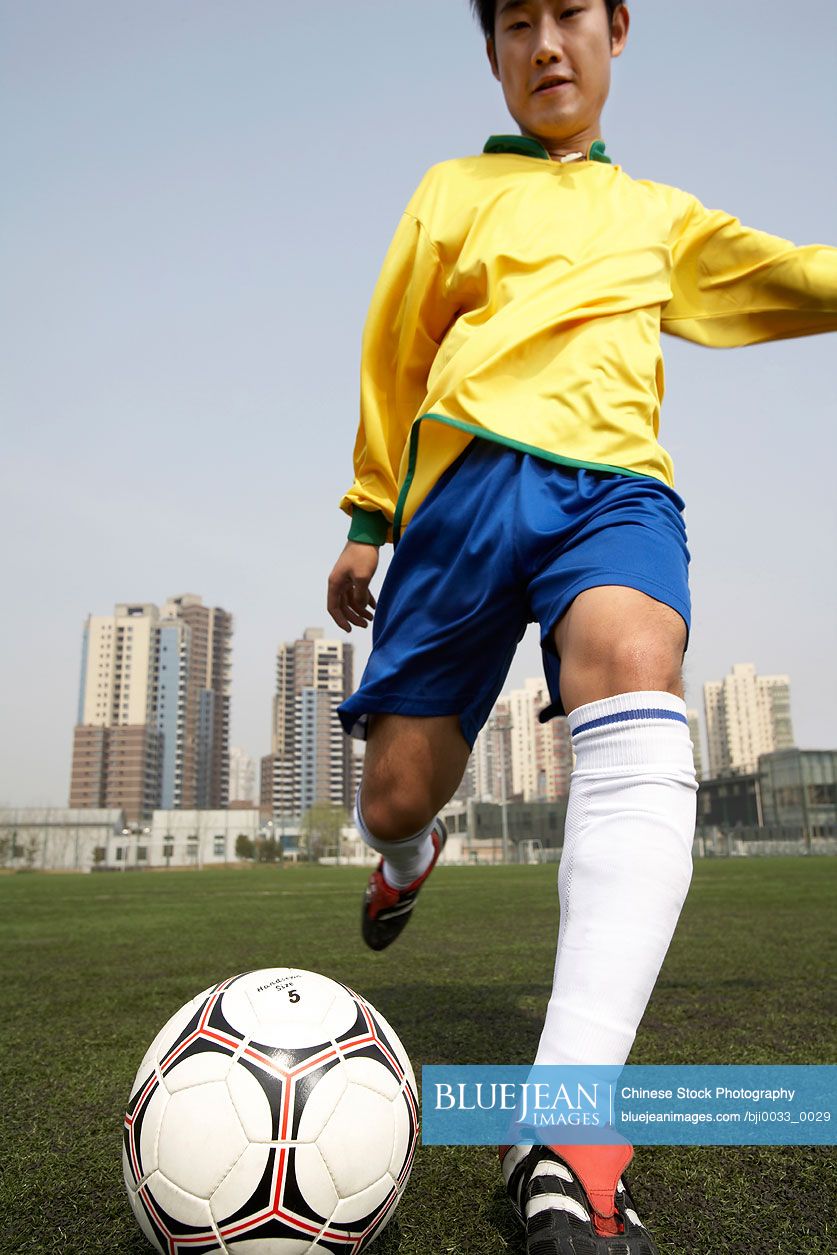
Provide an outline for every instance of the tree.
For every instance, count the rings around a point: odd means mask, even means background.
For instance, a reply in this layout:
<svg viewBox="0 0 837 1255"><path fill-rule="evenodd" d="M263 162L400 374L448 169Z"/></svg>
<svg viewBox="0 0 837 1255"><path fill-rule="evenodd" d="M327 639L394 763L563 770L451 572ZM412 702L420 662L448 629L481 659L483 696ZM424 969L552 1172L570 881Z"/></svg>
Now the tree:
<svg viewBox="0 0 837 1255"><path fill-rule="evenodd" d="M345 807L334 803L318 802L311 806L302 816L299 833L299 847L306 852L309 861L319 859L330 848L336 849L339 862L341 830L349 820Z"/></svg>
<svg viewBox="0 0 837 1255"><path fill-rule="evenodd" d="M261 838L256 845L256 857L257 861L267 863L275 863L281 852L280 844L275 837Z"/></svg>
<svg viewBox="0 0 837 1255"><path fill-rule="evenodd" d="M235 850L236 858L244 860L252 860L255 855L255 848L253 840L244 833L239 833L236 839Z"/></svg>

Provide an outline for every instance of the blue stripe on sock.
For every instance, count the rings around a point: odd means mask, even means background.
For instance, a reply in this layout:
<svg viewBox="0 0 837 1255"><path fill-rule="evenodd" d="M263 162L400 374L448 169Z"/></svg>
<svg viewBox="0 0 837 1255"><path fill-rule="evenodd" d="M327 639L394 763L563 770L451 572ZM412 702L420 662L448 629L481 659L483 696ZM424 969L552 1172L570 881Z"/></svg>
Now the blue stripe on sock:
<svg viewBox="0 0 837 1255"><path fill-rule="evenodd" d="M618 712L595 719L581 725L573 730L573 736L585 731L614 723L628 720L651 719L662 718L682 722L688 726L688 719L681 713L667 709L655 708Z"/></svg>

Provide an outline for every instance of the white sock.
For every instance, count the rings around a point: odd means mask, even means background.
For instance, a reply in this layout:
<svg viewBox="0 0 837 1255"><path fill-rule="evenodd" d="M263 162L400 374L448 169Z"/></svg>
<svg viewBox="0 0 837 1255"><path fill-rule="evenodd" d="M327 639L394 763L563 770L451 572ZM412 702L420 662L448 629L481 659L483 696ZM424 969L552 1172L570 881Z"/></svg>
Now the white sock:
<svg viewBox="0 0 837 1255"><path fill-rule="evenodd" d="M535 1063L624 1065L669 946L691 880L697 787L685 702L665 692L633 692L581 706L568 715L577 764L572 775L558 885L561 915L553 988Z"/></svg>
<svg viewBox="0 0 837 1255"><path fill-rule="evenodd" d="M425 872L430 865L434 855L434 845L430 834L435 822L435 818L424 828L412 836L395 841L387 841L375 837L366 826L360 806L360 787L358 787L355 801L354 820L365 843L384 857L383 875L386 882L391 888L404 889Z"/></svg>

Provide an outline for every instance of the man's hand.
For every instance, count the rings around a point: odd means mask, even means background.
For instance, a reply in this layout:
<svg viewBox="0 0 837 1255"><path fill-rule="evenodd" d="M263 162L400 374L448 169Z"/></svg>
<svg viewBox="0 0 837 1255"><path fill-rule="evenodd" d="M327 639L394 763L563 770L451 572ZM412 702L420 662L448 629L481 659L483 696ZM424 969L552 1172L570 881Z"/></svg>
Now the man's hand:
<svg viewBox="0 0 837 1255"><path fill-rule="evenodd" d="M378 565L378 546L354 541L348 541L332 571L328 581L327 610L341 629L350 633L352 624L365 628L373 616L369 607L375 607L376 601L368 587Z"/></svg>

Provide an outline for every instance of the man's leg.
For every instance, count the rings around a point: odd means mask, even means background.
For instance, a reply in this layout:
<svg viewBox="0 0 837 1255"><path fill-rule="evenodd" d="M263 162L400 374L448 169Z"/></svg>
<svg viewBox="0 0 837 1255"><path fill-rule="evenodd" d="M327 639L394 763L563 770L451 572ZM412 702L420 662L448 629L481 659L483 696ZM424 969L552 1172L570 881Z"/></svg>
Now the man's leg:
<svg viewBox="0 0 837 1255"><path fill-rule="evenodd" d="M447 834L437 815L461 782L470 752L458 716L419 717L380 713L370 716L362 782L355 802L355 821L364 840L383 857L368 884L363 906L362 929L365 942L375 950L384 949L396 939L410 918L416 895L443 850Z"/></svg>
<svg viewBox="0 0 837 1255"><path fill-rule="evenodd" d="M554 639L561 662L561 701L569 716L575 756L559 874L560 926L553 988L535 1062L541 1064L621 1065L625 1062L672 937L691 880L696 782L680 672L687 630L678 612L632 588L602 585L579 593L555 628ZM589 1251L655 1255L656 1248L639 1220L621 1176L633 1156L632 1146L624 1145L559 1145L531 1152L524 1146L501 1149L503 1172L510 1194L526 1224L530 1251L558 1255L577 1249L568 1236L574 1218L589 1216Z"/></svg>
<svg viewBox="0 0 837 1255"><path fill-rule="evenodd" d="M374 713L370 715L360 794L361 807L365 821L378 839L387 844L401 842L431 822L453 795L462 780L470 753L457 715L426 717Z"/></svg>
<svg viewBox="0 0 837 1255"><path fill-rule="evenodd" d="M659 689L682 699L684 693L681 670L686 640L686 626L680 614L669 606L630 587L610 585L587 589L576 596L556 626L553 634L561 665L560 681L562 701L566 710L623 692Z"/></svg>
<svg viewBox="0 0 837 1255"><path fill-rule="evenodd" d="M420 506L397 545L375 608L371 653L358 690L337 708L345 732L367 739L366 758L356 814L359 830L370 845L385 856L385 875L392 889L410 884L416 872L432 858L430 832L438 812L454 793L464 773L471 745L495 702L531 615L523 577L517 559L513 521L521 463L527 455L475 438L443 475Z"/></svg>
<svg viewBox="0 0 837 1255"><path fill-rule="evenodd" d="M554 630L561 666L561 698L570 720L576 762L571 784L559 880L561 918L554 984L537 1056L537 1063L624 1064L672 937L690 883L697 788L680 672L687 630L678 612L632 588L605 585L584 591L575 599Z"/></svg>

